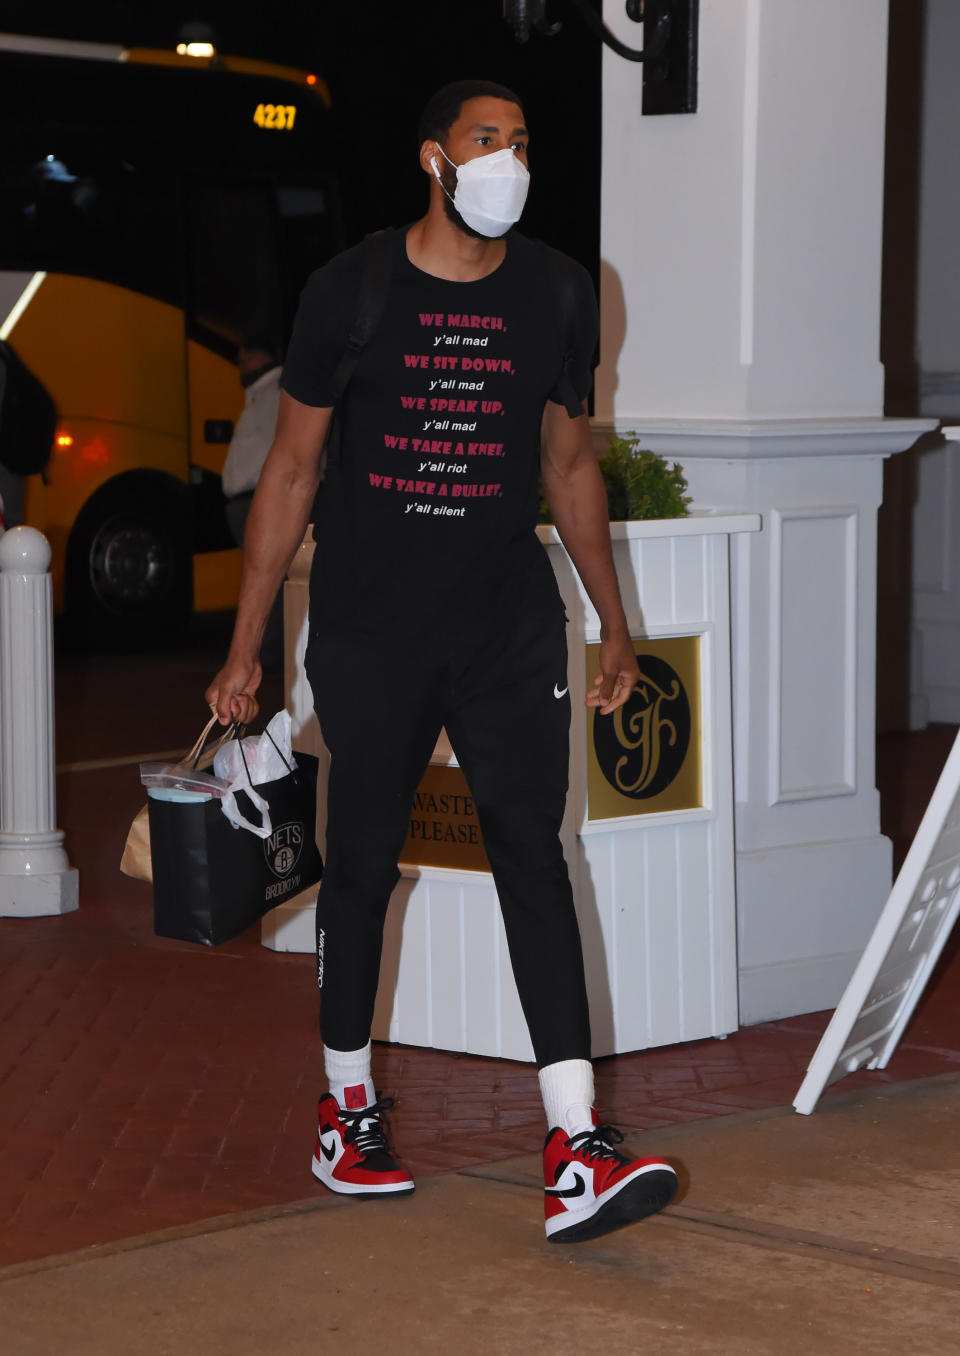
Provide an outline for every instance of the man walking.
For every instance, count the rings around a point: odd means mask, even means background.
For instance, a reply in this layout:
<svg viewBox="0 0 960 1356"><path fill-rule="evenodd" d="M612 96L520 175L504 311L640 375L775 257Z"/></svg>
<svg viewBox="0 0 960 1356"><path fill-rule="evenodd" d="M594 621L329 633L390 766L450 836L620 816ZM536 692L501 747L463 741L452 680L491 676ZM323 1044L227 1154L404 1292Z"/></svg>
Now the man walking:
<svg viewBox="0 0 960 1356"><path fill-rule="evenodd" d="M273 596L313 514L317 524L306 667L330 759L326 870L316 910L320 1021L329 1091L321 1100L313 1174L333 1191L360 1196L408 1194L414 1182L388 1146L370 1071L370 1032L379 972L383 926L414 793L443 725L470 786L498 893L517 987L534 1048L549 1130L544 1152L546 1232L556 1242L589 1239L663 1208L676 1192L676 1173L661 1159L626 1160L614 1148L620 1133L596 1120L581 941L559 835L567 788L569 709L564 612L552 570L535 534L540 476L560 535L601 620L600 670L586 701L606 717L627 700L638 674L612 561L606 499L584 411L597 335L596 304L588 274L572 261L511 231L526 196L528 135L517 95L488 81L464 81L438 91L421 116L419 162L431 185L428 212L411 227L345 252L313 275L304 291L284 371L277 432L248 519L241 599L230 654L207 693L224 723L255 715L259 642ZM353 349L357 298L368 292L372 251L387 259L382 310L342 391L344 354ZM323 486L320 461L334 420Z"/></svg>

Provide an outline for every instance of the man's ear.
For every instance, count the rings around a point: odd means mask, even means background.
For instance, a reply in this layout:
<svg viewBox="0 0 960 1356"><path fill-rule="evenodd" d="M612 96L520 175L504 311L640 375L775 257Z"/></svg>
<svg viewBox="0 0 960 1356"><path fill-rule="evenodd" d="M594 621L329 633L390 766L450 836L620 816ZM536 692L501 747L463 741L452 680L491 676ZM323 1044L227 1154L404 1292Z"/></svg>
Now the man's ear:
<svg viewBox="0 0 960 1356"><path fill-rule="evenodd" d="M420 163L422 170L432 178L439 177L439 152L436 142L431 140L427 140L422 143L420 150ZM435 161L437 168L433 168Z"/></svg>

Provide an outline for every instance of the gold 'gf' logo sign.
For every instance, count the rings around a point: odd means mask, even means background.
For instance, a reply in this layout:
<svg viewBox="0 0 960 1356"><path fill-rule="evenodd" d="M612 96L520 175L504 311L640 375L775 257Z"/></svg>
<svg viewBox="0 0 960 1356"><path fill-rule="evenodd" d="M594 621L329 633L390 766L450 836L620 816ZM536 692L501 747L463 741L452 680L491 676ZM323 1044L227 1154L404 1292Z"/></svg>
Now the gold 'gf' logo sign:
<svg viewBox="0 0 960 1356"><path fill-rule="evenodd" d="M637 658L641 674L626 704L608 718L596 716L593 727L593 739L597 762L606 781L621 794L632 799L645 799L659 795L678 776L690 745L691 723L690 704L681 679L669 663L653 654L639 654Z"/></svg>

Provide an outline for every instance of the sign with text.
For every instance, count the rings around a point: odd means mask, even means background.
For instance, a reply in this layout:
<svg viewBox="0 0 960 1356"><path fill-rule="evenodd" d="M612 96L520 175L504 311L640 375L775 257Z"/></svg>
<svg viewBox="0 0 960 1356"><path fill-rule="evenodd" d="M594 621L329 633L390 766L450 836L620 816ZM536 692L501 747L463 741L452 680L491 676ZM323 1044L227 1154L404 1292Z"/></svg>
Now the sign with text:
<svg viewBox="0 0 960 1356"><path fill-rule="evenodd" d="M594 821L702 807L702 770L699 636L634 640L641 676L625 706L605 717L593 709L588 713L587 742L588 821ZM586 646L586 671L588 688L599 671L599 644Z"/></svg>
<svg viewBox="0 0 960 1356"><path fill-rule="evenodd" d="M429 765L414 796L410 817L408 835L400 856L401 863L408 865L430 865L464 870L489 871L490 867L484 850L475 805L460 767Z"/></svg>

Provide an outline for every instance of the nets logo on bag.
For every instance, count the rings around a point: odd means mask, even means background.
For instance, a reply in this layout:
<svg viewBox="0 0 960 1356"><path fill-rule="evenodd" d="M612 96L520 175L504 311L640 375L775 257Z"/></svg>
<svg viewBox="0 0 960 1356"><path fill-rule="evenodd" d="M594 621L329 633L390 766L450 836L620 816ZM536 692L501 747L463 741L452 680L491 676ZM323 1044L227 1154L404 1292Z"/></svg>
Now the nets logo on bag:
<svg viewBox="0 0 960 1356"><path fill-rule="evenodd" d="M263 840L264 853L267 865L274 876L282 880L289 876L296 866L300 858L304 842L303 826L301 822L293 821L280 826L267 838Z"/></svg>

